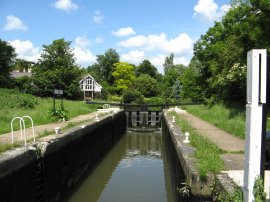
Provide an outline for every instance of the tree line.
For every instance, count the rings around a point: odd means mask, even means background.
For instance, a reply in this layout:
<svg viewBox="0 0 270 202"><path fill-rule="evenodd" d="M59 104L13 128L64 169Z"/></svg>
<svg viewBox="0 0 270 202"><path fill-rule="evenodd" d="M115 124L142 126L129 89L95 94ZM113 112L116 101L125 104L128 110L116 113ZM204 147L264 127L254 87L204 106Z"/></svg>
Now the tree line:
<svg viewBox="0 0 270 202"><path fill-rule="evenodd" d="M202 101L219 102L219 101L245 103L246 95L246 64L247 52L252 49L270 49L270 0L233 0L231 3L231 9L203 35L200 38L194 45L194 54L188 66L178 64L174 64L174 55L173 53L166 57L163 64L164 70L164 75L160 74L157 69L149 60L145 59L138 66L120 61L120 56L114 49L110 48L103 54L97 55L96 63L86 68L82 68L76 64L76 60L70 46L71 42L64 39L53 40L52 44L43 46L43 51L37 63L33 63L17 58L13 47L6 42L0 39L0 87L17 87L25 92L44 97L51 96L54 88L64 89L66 98L73 99L80 97L80 91L78 83L82 76L89 73L103 86L101 98L122 97L127 102L142 102L146 99L154 98L158 100L160 98L167 101L176 100ZM14 80L10 78L9 72L13 69L26 70L32 68L32 77L28 78L26 77ZM268 67L268 76L270 71Z"/></svg>
<svg viewBox="0 0 270 202"><path fill-rule="evenodd" d="M270 0L235 0L231 2L231 9L225 14L220 22L215 22L214 26L209 28L207 32L203 35L200 38L194 45L194 55L184 76L183 85L184 93L190 94L185 96L197 98L210 99L215 102L221 101L232 102L245 103L246 97L246 92L247 52L252 49L267 49L269 53L270 47ZM269 74L269 61L268 63L268 76ZM187 89L191 90L188 93ZM268 62L269 60L269 54L268 55Z"/></svg>
<svg viewBox="0 0 270 202"><path fill-rule="evenodd" d="M182 65L173 65L173 54L166 58L164 64L166 71L164 75L158 73L157 68L148 60L142 61L138 66L125 62L121 62L119 54L112 48L108 49L103 55L97 55L97 62L87 68L83 68L76 64L76 60L71 47L71 42L64 39L60 39L54 40L50 45L43 45L43 50L37 63L30 62L16 57L15 49L7 42L0 39L0 54L1 58L0 63L0 87L5 88L16 88L27 93L43 97L49 97L53 95L53 89L63 89L65 97L69 99L80 99L82 94L79 88L79 81L87 74L91 74L102 86L101 98L105 99L113 97L121 97L126 94L126 102L143 102L145 98L160 97L172 98L177 97L181 93L175 91L180 85L180 76L186 67ZM13 70L24 71L28 72L31 68L31 77L26 76L19 78L12 78L9 73Z"/></svg>

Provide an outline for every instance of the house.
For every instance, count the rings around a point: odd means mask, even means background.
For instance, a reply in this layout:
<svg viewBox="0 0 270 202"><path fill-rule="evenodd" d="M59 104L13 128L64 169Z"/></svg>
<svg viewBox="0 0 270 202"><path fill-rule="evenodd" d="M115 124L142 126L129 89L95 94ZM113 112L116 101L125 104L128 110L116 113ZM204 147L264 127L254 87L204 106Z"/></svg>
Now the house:
<svg viewBox="0 0 270 202"><path fill-rule="evenodd" d="M27 72L23 71L24 72L20 72L17 70L13 70L15 71L10 72L10 76L14 78L18 78L26 76L29 77L33 76L32 75L31 71Z"/></svg>
<svg viewBox="0 0 270 202"><path fill-rule="evenodd" d="M84 93L84 100L89 101L89 100L93 100L94 98L95 97L101 93L102 86L97 82L95 80L91 75L88 75L85 77L80 81L79 80L80 88Z"/></svg>

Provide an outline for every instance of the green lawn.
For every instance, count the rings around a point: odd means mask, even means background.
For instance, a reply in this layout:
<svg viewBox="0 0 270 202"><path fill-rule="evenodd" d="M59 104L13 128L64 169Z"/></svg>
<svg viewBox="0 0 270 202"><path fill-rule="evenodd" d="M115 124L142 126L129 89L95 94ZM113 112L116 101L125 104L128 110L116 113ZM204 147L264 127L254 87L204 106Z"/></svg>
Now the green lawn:
<svg viewBox="0 0 270 202"><path fill-rule="evenodd" d="M51 109L53 105L53 98L40 98L31 96L18 92L14 90L0 89L0 134L7 133L11 131L10 123L13 118L18 116L21 117L26 115L32 117L34 125L39 125L57 121L54 118L49 116L48 113L49 109ZM89 105L82 101L76 101L64 100L63 103L66 111L67 109L69 117L74 117L83 114L89 113L95 111L99 107L96 105ZM28 102L31 103L33 98L38 104L31 108L26 107ZM15 130L19 128L19 121L15 121L14 126ZM61 102L60 99L56 99L56 107L60 107ZM29 121L26 121L26 127L29 127L30 125ZM18 100L26 97L24 100ZM19 103L20 101L20 105L15 103Z"/></svg>

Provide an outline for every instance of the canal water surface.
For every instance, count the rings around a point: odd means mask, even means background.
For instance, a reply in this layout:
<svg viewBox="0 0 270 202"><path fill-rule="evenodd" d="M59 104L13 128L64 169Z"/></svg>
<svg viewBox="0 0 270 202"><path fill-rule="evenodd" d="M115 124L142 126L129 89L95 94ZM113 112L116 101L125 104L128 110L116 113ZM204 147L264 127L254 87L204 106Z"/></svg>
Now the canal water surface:
<svg viewBox="0 0 270 202"><path fill-rule="evenodd" d="M176 189L175 185L170 179L168 156L164 144L163 138L160 132L143 133L139 132L127 132L107 155L80 185L68 200L70 202L77 202L82 201L93 202L97 201L104 202L152 202L175 201Z"/></svg>

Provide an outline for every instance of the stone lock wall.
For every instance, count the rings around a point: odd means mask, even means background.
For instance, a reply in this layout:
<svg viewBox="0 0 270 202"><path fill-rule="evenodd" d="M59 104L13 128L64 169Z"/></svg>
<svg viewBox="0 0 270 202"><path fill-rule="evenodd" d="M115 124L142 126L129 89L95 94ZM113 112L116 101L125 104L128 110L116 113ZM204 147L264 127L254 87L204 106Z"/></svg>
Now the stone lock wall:
<svg viewBox="0 0 270 202"><path fill-rule="evenodd" d="M101 118L99 122L87 123L84 128L77 126L58 136L54 135L46 137L43 141L31 146L10 151L0 155L0 197L1 201L59 201L68 194L73 187L91 170L112 147L126 131L126 119L124 111L117 112Z"/></svg>
<svg viewBox="0 0 270 202"><path fill-rule="evenodd" d="M196 165L196 160L194 156L195 149L188 144L183 143L185 136L181 130L176 124L172 122L167 114L168 110L164 110L164 117L162 120L162 129L164 134L168 136L171 140L176 153L177 153L177 159L180 163L181 167L191 191L191 201L211 200L212 196L212 186L214 183L214 176L209 174L206 180L202 181L200 177L198 169Z"/></svg>

